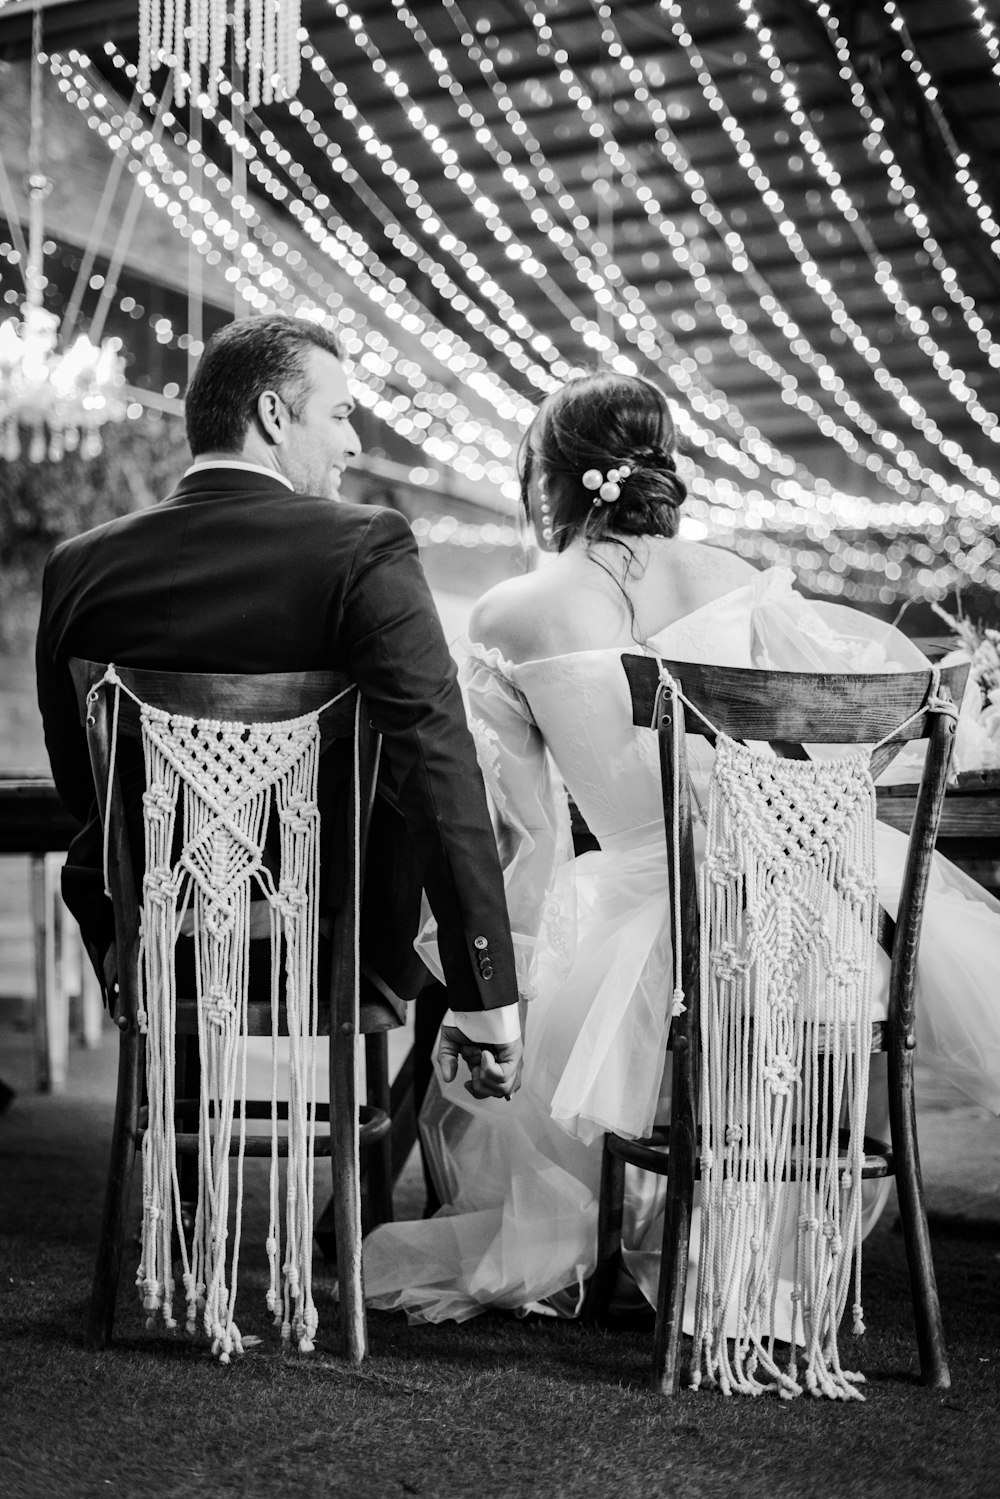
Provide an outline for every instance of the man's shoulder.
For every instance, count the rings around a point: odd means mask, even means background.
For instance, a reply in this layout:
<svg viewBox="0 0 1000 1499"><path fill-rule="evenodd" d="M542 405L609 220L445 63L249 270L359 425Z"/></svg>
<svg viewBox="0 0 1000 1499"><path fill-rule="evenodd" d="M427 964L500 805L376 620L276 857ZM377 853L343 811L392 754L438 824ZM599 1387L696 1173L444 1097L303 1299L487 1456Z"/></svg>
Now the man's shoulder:
<svg viewBox="0 0 1000 1499"><path fill-rule="evenodd" d="M139 511L112 518L75 536L67 538L57 544L48 555L46 565L48 571L54 572L80 561L94 550L132 526L138 517L147 512Z"/></svg>
<svg viewBox="0 0 1000 1499"><path fill-rule="evenodd" d="M368 532L380 538L412 535L409 524L401 513L390 508L339 499L332 500L312 495L294 494L281 502L312 517L318 525L342 532L354 532L360 536Z"/></svg>
<svg viewBox="0 0 1000 1499"><path fill-rule="evenodd" d="M321 544L328 538L342 549L370 537L375 543L392 543L413 538L407 520L395 510L304 494L254 495L255 503L238 511L240 533L252 532L256 521L264 522L266 530L278 525L295 536L298 546ZM208 521L211 511L200 512L200 505L179 504L172 495L151 506L119 516L57 544L46 561L50 574L73 569L74 565L84 565L91 556L119 542L141 544L147 532L189 523L193 517Z"/></svg>
<svg viewBox="0 0 1000 1499"><path fill-rule="evenodd" d="M349 576L357 576L372 567L392 563L411 550L416 555L417 545L408 522L399 512L381 507L341 500L331 500L309 495L289 495L283 503L286 508L275 520L281 531L294 539L298 554L311 554L316 560L336 558Z"/></svg>

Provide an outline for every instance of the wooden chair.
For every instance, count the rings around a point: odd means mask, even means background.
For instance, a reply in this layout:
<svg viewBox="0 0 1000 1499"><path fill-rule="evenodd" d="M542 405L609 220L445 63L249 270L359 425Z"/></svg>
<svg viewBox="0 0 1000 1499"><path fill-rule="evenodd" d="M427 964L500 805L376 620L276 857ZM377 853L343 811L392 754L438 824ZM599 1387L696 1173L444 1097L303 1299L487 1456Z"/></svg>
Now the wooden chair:
<svg viewBox="0 0 1000 1499"><path fill-rule="evenodd" d="M932 1388L949 1388L950 1379L920 1174L914 1099L914 992L919 938L930 865L950 764L955 727L953 715L924 708L933 678L931 672L823 676L665 662L685 698L731 739L770 743L780 756L808 759L803 744L876 744L914 713L917 718L872 756L872 773L877 777L906 740L930 740L912 827L901 895L895 923L882 913L880 940L892 956L887 1021L873 1023L871 1050L887 1052L891 1143L864 1138L864 1179L895 1175L908 1263L922 1378ZM665 1395L677 1393L680 1373L680 1352L694 1187L699 1174L698 1110L700 969L699 912L685 734L714 738L702 720L661 693L656 659L623 654L632 697L634 724L654 727L658 734L668 858L673 869L674 801L678 801L678 853L681 874L680 933L672 930L672 941L681 953L682 984L689 1004L671 1023L672 1091L670 1124L641 1141L606 1135L600 1193L597 1267L589 1287L583 1315L599 1321L607 1311L620 1262L626 1163L666 1176L666 1198L651 1385ZM941 671L941 696L960 702L967 666ZM676 786L672 770L676 735L680 781Z"/></svg>
<svg viewBox="0 0 1000 1499"><path fill-rule="evenodd" d="M355 1007L354 843L364 852L377 768L379 741L363 712L360 716L358 819L349 794L347 877L341 905L331 912L332 958L329 997L320 1004L320 1031L330 1037L330 1104L317 1107L317 1119L330 1125L328 1135L315 1138L315 1155L331 1157L342 1341L346 1357L357 1363L366 1355L366 1323L361 1279L360 1148L388 1144L389 1119L384 1109L370 1106L373 1093L381 1104L389 1095L384 1032L400 1023L398 1014L368 984L360 1015ZM88 693L105 675L104 665L74 659L70 664L87 733L98 803L104 815L110 782L109 877L115 920L118 985L112 1016L120 1030L118 1086L107 1185L87 1335L90 1348L106 1347L112 1335L134 1158L144 1132L144 1041L137 1024L136 974L141 905L120 778L121 758L111 755L112 731L123 741L140 739L139 709L124 691L119 696L117 726L112 724L113 687L108 683L88 702ZM336 673L245 675L191 675L119 668L120 682L142 702L181 715L252 724L286 720L315 711L352 684ZM178 994L177 1146L182 1165L198 1151L197 1000ZM320 714L321 754L336 740L354 741L356 695L351 691ZM369 1188L377 1222L391 1214L391 1181L380 1176L386 1153L376 1147ZM369 1104L359 1108L356 1095L356 1037L363 1030L374 1042L368 1059ZM250 1035L272 1035L271 1001L251 998L248 1026ZM246 1100L247 1118L271 1119L271 1101ZM270 1136L246 1137L245 1154L270 1154ZM278 1104L279 1117L287 1118L287 1104ZM287 1035L282 1004L279 1029ZM287 1141L279 1140L280 1154L286 1154Z"/></svg>

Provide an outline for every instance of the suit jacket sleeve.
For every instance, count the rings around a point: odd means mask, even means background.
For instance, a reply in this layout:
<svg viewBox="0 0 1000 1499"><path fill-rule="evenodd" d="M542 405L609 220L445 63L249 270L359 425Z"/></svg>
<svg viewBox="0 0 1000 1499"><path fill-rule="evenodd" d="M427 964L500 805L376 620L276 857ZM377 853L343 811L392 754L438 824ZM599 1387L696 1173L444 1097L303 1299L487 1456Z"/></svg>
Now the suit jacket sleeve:
<svg viewBox="0 0 1000 1499"><path fill-rule="evenodd" d="M517 1002L514 960L501 871L481 777L452 660L409 526L396 512L380 511L372 520L358 546L344 599L343 630L349 668L357 680L373 725L383 736L383 754L389 789L405 821L420 866L428 899L439 925L439 949L452 1007L461 1010L491 1009Z"/></svg>
<svg viewBox="0 0 1000 1499"><path fill-rule="evenodd" d="M87 821L96 804L86 734L82 724L74 686L66 663L57 661L56 644L58 629L59 588L56 578L59 565L58 549L48 559L43 576L41 614L36 643L36 684L46 746L57 791L65 807L83 824Z"/></svg>

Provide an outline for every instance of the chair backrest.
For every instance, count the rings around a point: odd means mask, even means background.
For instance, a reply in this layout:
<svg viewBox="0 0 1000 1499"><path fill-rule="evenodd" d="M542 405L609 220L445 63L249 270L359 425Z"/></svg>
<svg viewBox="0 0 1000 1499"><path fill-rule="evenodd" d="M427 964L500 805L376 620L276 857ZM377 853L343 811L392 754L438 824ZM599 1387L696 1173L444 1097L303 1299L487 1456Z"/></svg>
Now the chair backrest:
<svg viewBox="0 0 1000 1499"><path fill-rule="evenodd" d="M699 915L692 833L691 793L685 748L686 733L714 739L711 725L737 741L770 742L778 754L809 758L803 746L810 744L866 745L890 738L872 757L872 776L877 776L906 740L929 740L914 817L893 939L888 1026L904 1040L912 1035L916 960L927 884L953 749L956 717L928 704L935 675L930 671L866 674L820 674L746 669L669 661L662 662L686 700L706 718L685 711L682 703L661 692L660 662L650 657L623 653L622 661L631 689L634 723L658 731L666 831L671 854L673 827L677 829L680 882L680 939L682 982L686 994L697 997L700 984ZM940 670L938 699L960 702L969 666L963 665ZM698 1043L692 1005L675 1030L692 1053ZM674 787L674 759L679 764L682 785Z"/></svg>
<svg viewBox="0 0 1000 1499"><path fill-rule="evenodd" d="M375 787L380 740L364 712L357 713L358 691L349 677L335 671L256 674L194 674L116 667L114 672L125 690L118 693L105 665L73 657L69 663L82 719L85 723L95 788L102 820L108 810L108 875L115 916L118 969L126 1006L135 1001L124 989L134 971L139 938L140 894L128 831L128 815L113 747L114 736L138 742L141 731L139 702L181 717L250 725L285 722L319 710L320 753L339 740L350 741L358 734L356 795L348 798L347 840L349 848L358 847L358 859L347 858L343 898L335 915L334 950L355 942L347 929L353 917Z"/></svg>

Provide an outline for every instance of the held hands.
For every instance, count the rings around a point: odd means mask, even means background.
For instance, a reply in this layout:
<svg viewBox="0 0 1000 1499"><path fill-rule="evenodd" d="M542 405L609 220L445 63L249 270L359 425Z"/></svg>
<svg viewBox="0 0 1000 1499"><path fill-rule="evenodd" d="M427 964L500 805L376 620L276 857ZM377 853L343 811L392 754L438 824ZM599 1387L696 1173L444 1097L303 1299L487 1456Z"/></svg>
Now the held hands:
<svg viewBox="0 0 1000 1499"><path fill-rule="evenodd" d="M523 1043L521 1039L502 1044L477 1042L469 1039L458 1027L447 1025L441 1027L438 1058L444 1080L449 1083L457 1076L459 1057L469 1066L471 1077L463 1086L474 1098L483 1099L490 1097L508 1099L519 1089L523 1062Z"/></svg>

